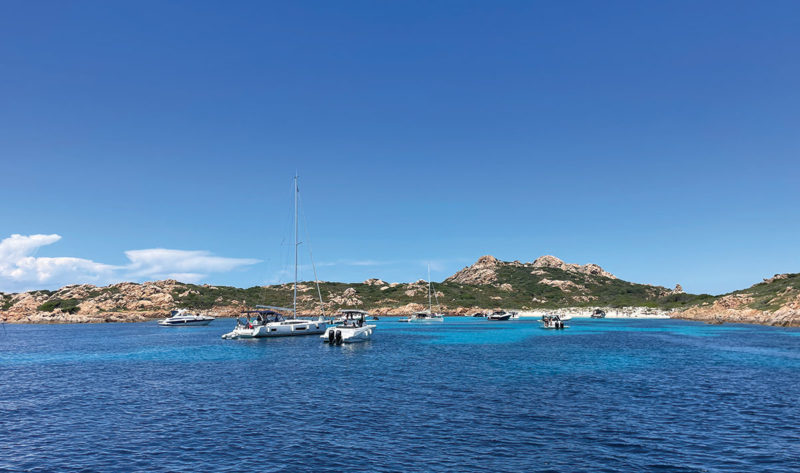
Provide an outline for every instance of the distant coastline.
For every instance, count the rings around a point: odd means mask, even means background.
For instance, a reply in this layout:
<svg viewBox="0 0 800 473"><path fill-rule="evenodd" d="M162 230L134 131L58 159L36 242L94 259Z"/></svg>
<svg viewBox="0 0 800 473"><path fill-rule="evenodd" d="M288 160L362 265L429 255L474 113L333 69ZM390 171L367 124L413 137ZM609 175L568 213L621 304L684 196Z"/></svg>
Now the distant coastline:
<svg viewBox="0 0 800 473"><path fill-rule="evenodd" d="M501 308L521 311L523 316L539 316L554 312L576 317L589 316L595 308L604 309L608 318L676 318L715 323L731 322L783 326L800 326L800 274L779 274L749 288L717 296L688 294L678 285L673 289L624 281L594 264L581 265L566 263L552 256L543 256L529 263L500 261L490 256L486 256L434 286L439 310L450 315L470 315L476 312ZM186 284L174 279L141 283L120 283L102 287L85 284L66 286L56 291L42 290L10 294L0 293L0 320L10 323L79 323L136 322L162 318L173 308L179 307L223 317L236 317L242 309L258 304L286 306L291 304L292 284L238 288L222 286ZM408 283L389 283L375 278L359 283L319 282L325 306L320 304L314 281L298 284L298 301L300 314L333 313L343 308L360 308L381 316L404 316L426 308L427 282L422 280Z"/></svg>

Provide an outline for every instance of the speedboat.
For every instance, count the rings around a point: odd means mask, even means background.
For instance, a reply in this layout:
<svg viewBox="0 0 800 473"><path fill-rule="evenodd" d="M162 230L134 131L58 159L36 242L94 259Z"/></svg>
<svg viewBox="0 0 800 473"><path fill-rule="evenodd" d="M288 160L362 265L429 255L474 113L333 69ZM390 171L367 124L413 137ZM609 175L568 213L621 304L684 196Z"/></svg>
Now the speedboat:
<svg viewBox="0 0 800 473"><path fill-rule="evenodd" d="M497 321L515 320L519 318L516 312L501 310L496 310L486 317L488 320Z"/></svg>
<svg viewBox="0 0 800 473"><path fill-rule="evenodd" d="M335 316L331 322L334 325L343 323L348 320L358 319L362 314L365 320L373 319L371 320L377 320L377 318L371 316L368 312L360 310L354 309L343 309L339 311L338 316Z"/></svg>
<svg viewBox="0 0 800 473"><path fill-rule="evenodd" d="M237 323L233 331L222 335L222 339L239 339L310 335L323 333L327 328L327 322L321 317L316 319L288 318L274 309L292 310L280 308L268 308L264 307L246 311L237 319Z"/></svg>
<svg viewBox="0 0 800 473"><path fill-rule="evenodd" d="M606 312L601 309L595 309L592 313L590 317L593 318L605 318L606 316Z"/></svg>
<svg viewBox="0 0 800 473"><path fill-rule="evenodd" d="M564 322L559 315L553 314L551 315L544 315L540 321L543 325L542 328L549 329L564 329L569 327L563 323Z"/></svg>
<svg viewBox="0 0 800 473"><path fill-rule="evenodd" d="M342 317L335 319L340 322L334 326L328 327L321 336L324 342L334 345L339 345L343 343L350 343L361 342L369 340L377 325L370 325L366 324L366 318L369 314L367 312L358 310L342 310Z"/></svg>
<svg viewBox="0 0 800 473"><path fill-rule="evenodd" d="M398 320L401 322L417 323L430 322L443 322L443 314L434 313L427 311L413 313L410 317L403 319Z"/></svg>
<svg viewBox="0 0 800 473"><path fill-rule="evenodd" d="M158 322L158 326L205 326L209 324L215 319L209 316L189 313L187 309L178 309L170 311L170 317L169 317Z"/></svg>

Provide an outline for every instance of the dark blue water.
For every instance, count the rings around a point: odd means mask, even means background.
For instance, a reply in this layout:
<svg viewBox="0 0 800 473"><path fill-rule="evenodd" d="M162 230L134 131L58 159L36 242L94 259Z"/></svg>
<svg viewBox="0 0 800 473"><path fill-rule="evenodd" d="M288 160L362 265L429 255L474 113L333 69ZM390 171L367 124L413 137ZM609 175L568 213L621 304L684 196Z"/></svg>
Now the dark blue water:
<svg viewBox="0 0 800 473"><path fill-rule="evenodd" d="M613 472L621 471L800 472L800 331L756 326L712 326L672 320L574 320L566 331L543 331L535 321L493 322L475 319L447 319L442 325L419 326L381 320L373 341L358 346L328 347L315 336L251 341L225 341L219 337L233 326L230 320L218 320L206 328L160 328L155 323L39 326L7 325L0 329L0 471L516 471Z"/></svg>

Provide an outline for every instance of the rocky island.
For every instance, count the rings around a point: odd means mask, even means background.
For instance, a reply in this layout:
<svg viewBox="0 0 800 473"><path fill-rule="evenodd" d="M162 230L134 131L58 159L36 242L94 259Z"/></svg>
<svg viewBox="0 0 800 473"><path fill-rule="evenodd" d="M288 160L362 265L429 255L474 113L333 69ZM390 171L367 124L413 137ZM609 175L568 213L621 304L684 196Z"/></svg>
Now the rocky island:
<svg viewBox="0 0 800 473"><path fill-rule="evenodd" d="M576 314L602 308L628 314L658 314L713 323L738 322L800 327L800 274L781 274L746 289L722 295L688 294L678 284L674 289L624 281L595 264L571 264L549 255L537 258L531 262L502 261L486 255L434 286L442 311L455 315L500 307L528 311L561 310ZM176 279L141 283L120 283L102 287L86 284L66 286L55 291L41 290L10 294L0 293L0 320L13 323L72 323L141 321L163 317L171 308L182 307L223 316L236 316L243 308L259 304L286 306L291 304L292 284L286 284L245 288L180 283ZM352 307L365 309L377 315L406 315L424 308L427 292L427 282L423 280L407 283L389 283L376 278L359 283L321 282L325 313L331 313L341 308ZM301 313L319 313L321 307L313 281L298 284Z"/></svg>

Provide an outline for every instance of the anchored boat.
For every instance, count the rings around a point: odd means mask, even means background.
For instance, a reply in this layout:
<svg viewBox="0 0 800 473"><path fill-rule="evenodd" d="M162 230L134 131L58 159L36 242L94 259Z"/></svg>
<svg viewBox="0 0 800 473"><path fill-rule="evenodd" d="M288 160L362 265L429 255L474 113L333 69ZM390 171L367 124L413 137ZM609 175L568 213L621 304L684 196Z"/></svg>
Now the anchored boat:
<svg viewBox="0 0 800 473"><path fill-rule="evenodd" d="M237 324L233 331L223 335L222 339L238 339L309 335L323 333L327 327L326 321L321 317L315 320L296 318L287 318L278 311L292 312L293 309L268 306L257 306L256 310L248 310L243 312L241 317L237 318Z"/></svg>
<svg viewBox="0 0 800 473"><path fill-rule="evenodd" d="M327 322L324 317L324 313L315 319L298 318L297 311L298 271L298 248L300 244L298 240L298 195L299 191L297 174L294 178L294 214L295 225L294 229L295 243L295 260L293 298L293 308L287 308L268 306L256 306L256 310L248 310L243 312L243 316L239 318L233 331L222 335L222 339L258 338L287 336L296 336L318 334L325 332L327 328ZM324 307L315 268L314 269L315 281L317 285L317 290L324 312ZM291 313L288 317L281 312Z"/></svg>
<svg viewBox="0 0 800 473"><path fill-rule="evenodd" d="M428 288L429 310L417 312L413 314L408 318L400 319L399 322L407 322L411 323L426 322L443 322L443 315L439 313L434 313L432 310L432 284L430 274L430 268L428 265ZM439 306L438 295L433 293L437 301L437 306Z"/></svg>
<svg viewBox="0 0 800 473"><path fill-rule="evenodd" d="M158 326L206 326L216 319L213 317L202 315L189 313L187 309L178 309L170 311L170 317L159 321Z"/></svg>
<svg viewBox="0 0 800 473"><path fill-rule="evenodd" d="M547 329L564 329L570 327L564 324L564 320L557 314L553 314L551 315L544 315L540 321L543 325L542 324L542 328Z"/></svg>
<svg viewBox="0 0 800 473"><path fill-rule="evenodd" d="M376 326L367 324L366 319L369 315L367 312L359 310L342 310L340 317L336 319L337 325L327 328L325 332L321 337L323 341L332 345L339 345L343 343L353 343L366 341L370 339Z"/></svg>
<svg viewBox="0 0 800 473"><path fill-rule="evenodd" d="M515 320L519 318L517 313L512 311L496 310L486 317L488 320L497 321Z"/></svg>

